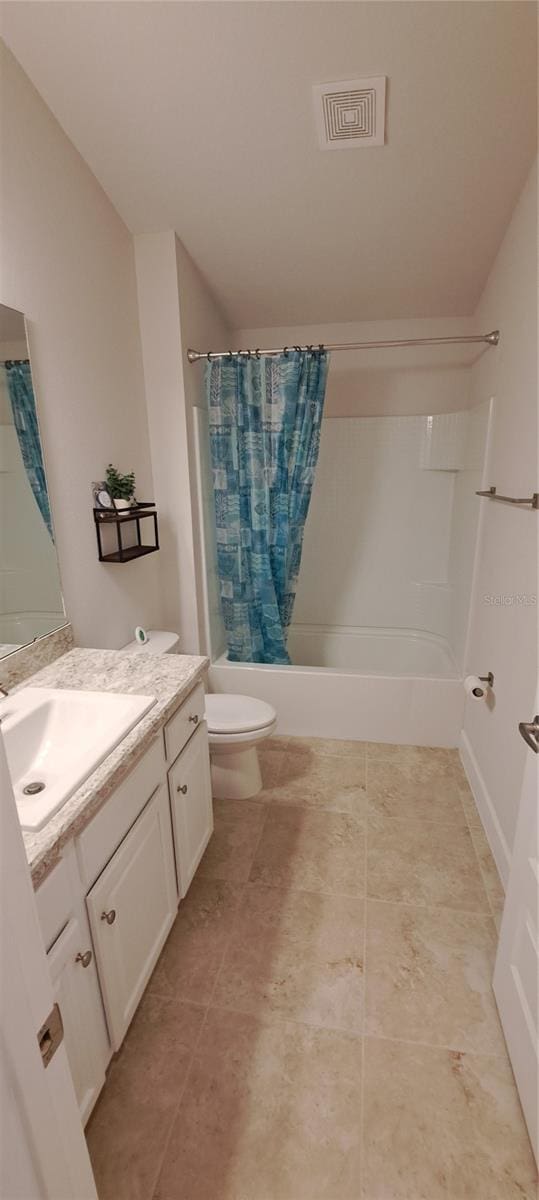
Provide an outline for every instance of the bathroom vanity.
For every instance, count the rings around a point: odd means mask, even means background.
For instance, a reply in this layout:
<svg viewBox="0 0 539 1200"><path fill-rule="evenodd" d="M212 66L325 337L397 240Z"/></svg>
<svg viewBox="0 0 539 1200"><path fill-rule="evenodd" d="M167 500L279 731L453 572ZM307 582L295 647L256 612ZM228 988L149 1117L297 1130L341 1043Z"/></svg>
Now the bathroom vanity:
<svg viewBox="0 0 539 1200"><path fill-rule="evenodd" d="M86 1123L105 1080L105 1071L111 1056L120 1046L176 916L178 904L187 892L213 828L210 772L202 677L208 660L183 656L130 655L111 651L74 650L25 682L25 686L66 688L154 694L157 702L41 831L23 834L36 892L37 910L56 997L63 1018L65 1043L82 1120Z"/></svg>

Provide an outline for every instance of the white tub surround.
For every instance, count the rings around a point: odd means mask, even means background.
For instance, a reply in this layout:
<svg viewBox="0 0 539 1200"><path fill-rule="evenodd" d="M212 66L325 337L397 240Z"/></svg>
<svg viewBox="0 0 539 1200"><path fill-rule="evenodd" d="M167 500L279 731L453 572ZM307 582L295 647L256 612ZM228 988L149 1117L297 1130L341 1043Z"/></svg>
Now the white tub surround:
<svg viewBox="0 0 539 1200"><path fill-rule="evenodd" d="M306 531L294 615L294 626L321 626L404 631L423 631L448 641L458 665L462 666L479 506L474 490L481 486L489 407L481 405L475 410L416 416L382 416L327 418L323 420L320 451ZM399 675L397 665L388 672Z"/></svg>
<svg viewBox="0 0 539 1200"><path fill-rule="evenodd" d="M57 861L63 846L85 828L146 751L157 734L173 715L208 667L207 658L181 655L135 655L118 651L75 649L25 681L25 687L45 687L152 695L156 695L156 703L135 727L77 790L41 831L24 834L25 846L35 888L39 885Z"/></svg>

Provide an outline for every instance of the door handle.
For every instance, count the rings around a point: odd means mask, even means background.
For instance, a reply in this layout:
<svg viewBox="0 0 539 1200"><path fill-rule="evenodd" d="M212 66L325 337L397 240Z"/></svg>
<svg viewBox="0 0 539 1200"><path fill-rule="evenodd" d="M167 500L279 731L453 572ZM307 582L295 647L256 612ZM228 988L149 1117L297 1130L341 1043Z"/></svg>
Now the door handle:
<svg viewBox="0 0 539 1200"><path fill-rule="evenodd" d="M179 793L186 794L188 790L188 786L185 784L183 785L177 785L176 791Z"/></svg>
<svg viewBox="0 0 539 1200"><path fill-rule="evenodd" d="M194 714L189 716L188 721L194 724L198 724L199 718L198 714Z"/></svg>
<svg viewBox="0 0 539 1200"><path fill-rule="evenodd" d="M101 920L107 922L107 924L111 925L114 923L116 916L116 912L114 908L109 911L103 911L101 915Z"/></svg>
<svg viewBox="0 0 539 1200"><path fill-rule="evenodd" d="M92 950L88 950L83 953L79 952L75 958L75 962L81 964L83 968L87 968L90 964L92 960Z"/></svg>
<svg viewBox="0 0 539 1200"><path fill-rule="evenodd" d="M518 728L520 734L527 744L535 753L539 753L539 714L537 714L532 722L520 722Z"/></svg>

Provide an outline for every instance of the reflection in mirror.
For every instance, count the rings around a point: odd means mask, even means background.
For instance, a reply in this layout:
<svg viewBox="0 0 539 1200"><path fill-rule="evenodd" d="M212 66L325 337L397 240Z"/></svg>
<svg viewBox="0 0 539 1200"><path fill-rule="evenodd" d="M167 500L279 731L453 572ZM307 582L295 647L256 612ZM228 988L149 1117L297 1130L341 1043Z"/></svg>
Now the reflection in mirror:
<svg viewBox="0 0 539 1200"><path fill-rule="evenodd" d="M65 624L65 617L38 423L23 314L0 304L0 657Z"/></svg>

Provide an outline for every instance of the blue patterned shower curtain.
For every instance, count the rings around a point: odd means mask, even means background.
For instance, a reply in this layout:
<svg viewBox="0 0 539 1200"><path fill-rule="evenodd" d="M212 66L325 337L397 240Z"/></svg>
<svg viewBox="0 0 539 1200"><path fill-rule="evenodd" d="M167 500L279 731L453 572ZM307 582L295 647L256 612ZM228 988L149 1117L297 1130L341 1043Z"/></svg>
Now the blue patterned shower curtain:
<svg viewBox="0 0 539 1200"><path fill-rule="evenodd" d="M212 471L216 514L218 567L221 603L227 639L229 661L289 664L287 637L295 597L301 559L303 536L319 449L321 423L329 360L325 351L292 351L277 357L232 358L210 361L206 368Z"/></svg>
<svg viewBox="0 0 539 1200"><path fill-rule="evenodd" d="M52 540L53 536L51 517L37 418L30 366L23 360L5 363L9 394L17 436L26 473L35 499Z"/></svg>

